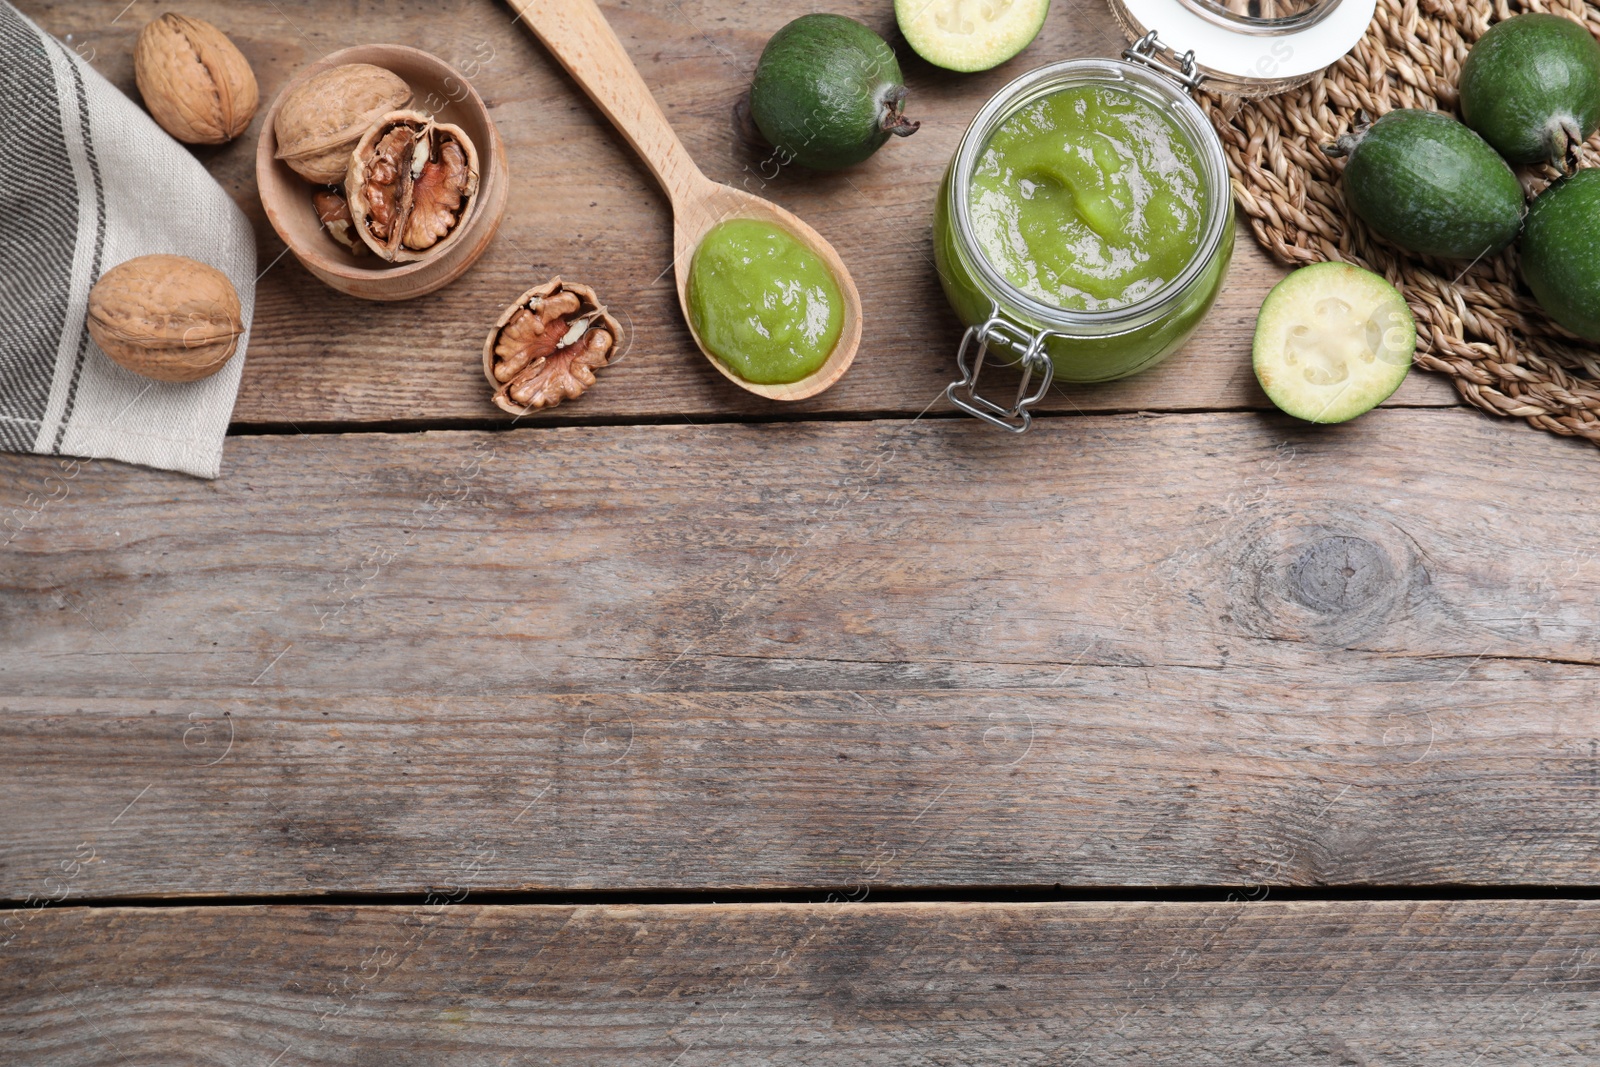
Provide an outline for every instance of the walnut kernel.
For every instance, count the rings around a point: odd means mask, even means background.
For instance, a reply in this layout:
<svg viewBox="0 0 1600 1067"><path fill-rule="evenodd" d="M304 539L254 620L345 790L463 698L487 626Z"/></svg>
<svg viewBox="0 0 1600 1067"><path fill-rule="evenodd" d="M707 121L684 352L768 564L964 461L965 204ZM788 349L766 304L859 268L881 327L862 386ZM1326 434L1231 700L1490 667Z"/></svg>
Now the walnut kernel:
<svg viewBox="0 0 1600 1067"><path fill-rule="evenodd" d="M357 256L365 256L369 251L365 243L359 240L354 233L349 207L342 189L336 187L320 188L313 193L312 204L318 220L336 242Z"/></svg>
<svg viewBox="0 0 1600 1067"><path fill-rule="evenodd" d="M590 287L563 282L559 277L525 292L504 311L486 338L483 357L484 374L494 391L493 402L508 414L521 415L579 397L596 382L595 371L605 366L623 336L620 325Z"/></svg>
<svg viewBox="0 0 1600 1067"><path fill-rule="evenodd" d="M380 257L390 262L411 262L433 255L461 230L477 192L479 177L477 150L461 128L436 122L428 115L413 111L396 111L384 116L365 133L352 154L345 184L353 226L358 236Z"/></svg>

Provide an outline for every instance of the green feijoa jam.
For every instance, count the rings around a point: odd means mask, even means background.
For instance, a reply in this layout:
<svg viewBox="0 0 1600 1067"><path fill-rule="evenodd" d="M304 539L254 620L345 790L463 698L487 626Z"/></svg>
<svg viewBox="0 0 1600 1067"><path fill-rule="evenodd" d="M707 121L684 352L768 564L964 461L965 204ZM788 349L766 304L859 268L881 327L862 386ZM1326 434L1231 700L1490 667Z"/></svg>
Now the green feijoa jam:
<svg viewBox="0 0 1600 1067"><path fill-rule="evenodd" d="M1103 311L1124 307L1159 291L1182 273L1200 246L1206 202L1198 151L1172 118L1153 102L1114 86L1076 84L1045 95L1011 114L991 135L973 171L969 204L974 234L987 259L1013 286L1046 304L1069 310Z"/></svg>
<svg viewBox="0 0 1600 1067"><path fill-rule="evenodd" d="M893 50L872 29L851 18L830 14L804 15L780 29L768 42L758 62L749 95L750 116L763 137L779 152L779 162L793 161L817 169L839 169L863 162L894 136L910 136L920 125L903 117L907 91Z"/></svg>
<svg viewBox="0 0 1600 1067"><path fill-rule="evenodd" d="M1600 170L1588 169L1552 185L1535 200L1529 212L1520 246L1522 273L1540 305L1555 322L1590 341L1600 341Z"/></svg>
<svg viewBox="0 0 1600 1067"><path fill-rule="evenodd" d="M755 219L733 219L718 224L701 240L692 260L687 295L691 322L702 345L738 377L751 383L768 385L797 383L825 365L843 330L844 301L837 281L824 261L785 229Z"/></svg>
<svg viewBox="0 0 1600 1067"><path fill-rule="evenodd" d="M1520 164L1548 161L1564 166L1570 154L1600 127L1600 44L1584 25L1557 15L1535 12L1520 15L1495 24L1473 47L1463 68L1459 87L1463 120L1510 162Z"/></svg>
<svg viewBox="0 0 1600 1067"><path fill-rule="evenodd" d="M1346 135L1325 151L1348 156L1343 178L1347 201L1354 212L1378 235L1408 251L1448 259L1470 260L1502 251L1517 237L1525 207L1522 187L1508 165L1482 137L1451 117L1430 111L1404 109L1388 112L1371 126Z"/></svg>

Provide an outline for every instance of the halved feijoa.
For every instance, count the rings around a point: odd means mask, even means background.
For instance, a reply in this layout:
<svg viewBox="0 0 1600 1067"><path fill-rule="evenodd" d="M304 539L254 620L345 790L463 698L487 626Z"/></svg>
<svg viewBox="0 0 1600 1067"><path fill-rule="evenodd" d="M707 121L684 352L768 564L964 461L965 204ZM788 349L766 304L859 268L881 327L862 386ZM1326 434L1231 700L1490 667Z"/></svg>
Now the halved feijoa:
<svg viewBox="0 0 1600 1067"><path fill-rule="evenodd" d="M895 0L895 13L903 36L918 54L936 66L959 72L976 72L993 68L1017 55L1037 36L1044 23L1050 0Z"/></svg>
<svg viewBox="0 0 1600 1067"><path fill-rule="evenodd" d="M1533 203L1520 245L1523 276L1543 309L1555 321L1583 338L1600 342L1600 170L1583 170L1550 186Z"/></svg>
<svg viewBox="0 0 1600 1067"><path fill-rule="evenodd" d="M1565 167L1572 152L1600 127L1600 44L1584 25L1557 15L1532 11L1497 23L1474 45L1462 70L1459 89L1463 120L1513 164L1549 161Z"/></svg>
<svg viewBox="0 0 1600 1067"><path fill-rule="evenodd" d="M1253 370L1271 402L1287 414L1315 423L1340 423L1364 413L1391 396L1409 372L1416 341L1415 323L1403 296L1381 276L1347 263L1326 262L1298 269L1277 284L1269 294L1259 313L1253 346Z"/></svg>
<svg viewBox="0 0 1600 1067"><path fill-rule="evenodd" d="M1324 149L1331 155L1348 155L1343 180L1347 199L1353 211L1376 233L1408 251L1450 259L1474 259L1504 250L1518 234L1525 206L1522 187L1506 162L1479 135L1451 117L1432 111L1404 109L1387 113L1370 126L1361 126Z"/></svg>

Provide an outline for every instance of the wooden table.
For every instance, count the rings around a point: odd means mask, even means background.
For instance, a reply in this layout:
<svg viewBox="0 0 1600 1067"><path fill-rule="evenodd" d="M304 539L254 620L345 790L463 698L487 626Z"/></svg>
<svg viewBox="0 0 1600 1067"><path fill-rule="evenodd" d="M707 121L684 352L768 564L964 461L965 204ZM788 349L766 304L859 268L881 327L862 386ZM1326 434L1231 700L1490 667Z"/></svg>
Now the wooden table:
<svg viewBox="0 0 1600 1067"><path fill-rule="evenodd" d="M1223 300L1186 351L1133 381L1052 392L1049 417L1021 440L953 415L941 399L958 334L930 266L929 216L936 183L968 118L1006 79L1044 60L1117 51L1121 36L1096 0L1057 4L1039 43L999 72L960 78L906 63L920 133L845 174L758 174L759 159L733 144L728 114L767 36L810 3L632 0L603 6L690 149L714 178L761 188L832 238L860 281L868 327L857 366L821 398L780 408L735 390L693 353L668 282L669 219L644 170L506 9L484 0L451 4L187 1L239 42L269 99L297 68L338 47L372 40L418 43L469 71L506 139L516 188L498 243L468 277L440 294L390 307L339 297L285 256L255 202L254 137L198 153L254 220L263 272L248 363L219 482L90 462L54 493L55 459L1 456L0 619L0 899L0 1061L9 1064L1158 1064L1473 1065L1600 1062L1600 505L1594 449L1465 410L1444 381L1418 374L1381 410L1341 428L1312 428L1272 413L1248 369L1249 326L1278 269L1243 239ZM556 273L595 285L632 328L626 357L581 401L512 425L489 404L477 357L486 326L517 292ZM157 5L29 0L22 6L130 93L132 37ZM887 2L834 4L888 32Z"/></svg>

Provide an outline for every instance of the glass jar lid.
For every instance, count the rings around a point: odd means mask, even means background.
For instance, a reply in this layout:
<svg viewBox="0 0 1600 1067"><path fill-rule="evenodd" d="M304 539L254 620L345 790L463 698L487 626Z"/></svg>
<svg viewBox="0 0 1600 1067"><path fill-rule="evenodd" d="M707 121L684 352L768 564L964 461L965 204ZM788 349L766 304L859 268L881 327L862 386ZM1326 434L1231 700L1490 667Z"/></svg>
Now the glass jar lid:
<svg viewBox="0 0 1600 1067"><path fill-rule="evenodd" d="M1300 85L1347 54L1364 36L1375 12L1376 0L1107 0L1130 40L1136 42L1134 59L1160 60L1211 90L1246 95L1270 95Z"/></svg>

